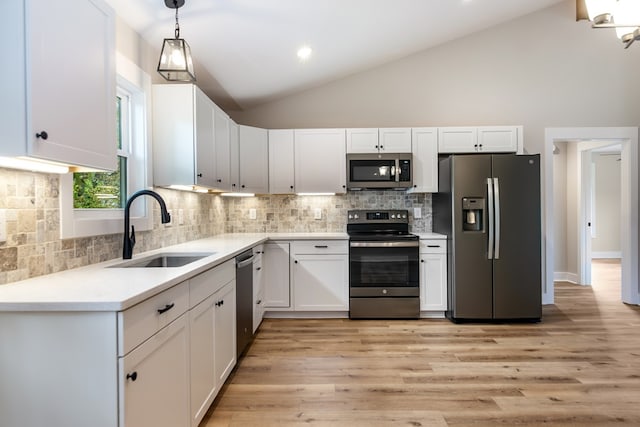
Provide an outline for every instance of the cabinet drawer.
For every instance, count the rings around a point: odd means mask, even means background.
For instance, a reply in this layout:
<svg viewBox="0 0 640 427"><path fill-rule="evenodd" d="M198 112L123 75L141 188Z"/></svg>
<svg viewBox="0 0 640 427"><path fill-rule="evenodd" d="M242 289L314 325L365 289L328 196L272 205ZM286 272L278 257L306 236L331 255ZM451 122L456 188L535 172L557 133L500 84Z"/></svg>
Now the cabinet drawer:
<svg viewBox="0 0 640 427"><path fill-rule="evenodd" d="M324 240L320 241L294 241L292 251L294 255L303 254L348 254L348 241L344 240Z"/></svg>
<svg viewBox="0 0 640 427"><path fill-rule="evenodd" d="M189 307L191 308L198 304L221 288L230 281L235 278L235 267L234 260L230 260L222 264L204 272L194 277L189 280Z"/></svg>
<svg viewBox="0 0 640 427"><path fill-rule="evenodd" d="M446 240L420 240L420 253L446 253Z"/></svg>
<svg viewBox="0 0 640 427"><path fill-rule="evenodd" d="M118 355L123 356L168 324L187 311L189 300L189 282L185 281L126 310L118 313Z"/></svg>

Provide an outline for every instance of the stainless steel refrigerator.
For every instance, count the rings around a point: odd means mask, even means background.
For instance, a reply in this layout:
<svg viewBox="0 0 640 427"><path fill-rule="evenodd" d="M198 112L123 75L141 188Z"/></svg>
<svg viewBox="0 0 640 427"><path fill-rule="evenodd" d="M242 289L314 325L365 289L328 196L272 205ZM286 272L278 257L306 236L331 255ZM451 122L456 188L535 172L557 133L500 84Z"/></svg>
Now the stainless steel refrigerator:
<svg viewBox="0 0 640 427"><path fill-rule="evenodd" d="M440 158L439 166L439 192L433 195L433 231L447 235L448 246L448 306L447 317L454 321L477 320L481 321L506 320L539 321L541 317L541 213L540 190L540 155L488 154L460 154Z"/></svg>

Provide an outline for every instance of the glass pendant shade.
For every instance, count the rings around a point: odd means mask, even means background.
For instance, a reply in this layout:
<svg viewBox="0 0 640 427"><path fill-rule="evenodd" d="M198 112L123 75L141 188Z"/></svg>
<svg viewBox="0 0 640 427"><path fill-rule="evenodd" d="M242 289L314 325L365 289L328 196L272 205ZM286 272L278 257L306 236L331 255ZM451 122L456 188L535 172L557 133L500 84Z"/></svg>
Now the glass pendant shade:
<svg viewBox="0 0 640 427"><path fill-rule="evenodd" d="M157 70L167 81L177 81L192 82L196 80L194 70L190 48L185 39L175 38L173 39L164 39L163 45Z"/></svg>

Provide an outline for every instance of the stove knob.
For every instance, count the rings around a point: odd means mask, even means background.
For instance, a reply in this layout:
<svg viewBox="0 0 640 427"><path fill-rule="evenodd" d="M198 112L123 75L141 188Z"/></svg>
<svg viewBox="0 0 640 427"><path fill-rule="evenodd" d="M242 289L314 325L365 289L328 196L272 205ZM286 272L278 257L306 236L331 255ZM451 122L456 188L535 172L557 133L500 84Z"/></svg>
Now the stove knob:
<svg viewBox="0 0 640 427"><path fill-rule="evenodd" d="M348 219L352 219L353 217L350 213L348 216Z"/></svg>
<svg viewBox="0 0 640 427"><path fill-rule="evenodd" d="M404 219L408 218L407 217L406 214L403 214L402 217Z"/></svg>
<svg viewBox="0 0 640 427"><path fill-rule="evenodd" d="M392 219L395 219L396 217L395 213L394 215L393 213L391 216Z"/></svg>
<svg viewBox="0 0 640 427"><path fill-rule="evenodd" d="M357 215L356 213L354 216L355 219L358 219L359 217L358 213Z"/></svg>

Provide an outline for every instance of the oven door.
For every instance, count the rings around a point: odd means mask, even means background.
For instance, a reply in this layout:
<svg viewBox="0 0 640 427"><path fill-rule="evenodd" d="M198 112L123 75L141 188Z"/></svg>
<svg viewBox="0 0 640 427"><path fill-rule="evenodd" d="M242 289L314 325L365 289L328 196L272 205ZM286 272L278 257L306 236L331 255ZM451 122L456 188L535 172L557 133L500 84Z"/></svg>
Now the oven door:
<svg viewBox="0 0 640 427"><path fill-rule="evenodd" d="M349 254L350 264L350 297L379 296L382 288L385 296L410 296L419 295L419 240L408 240L406 241L351 241Z"/></svg>

